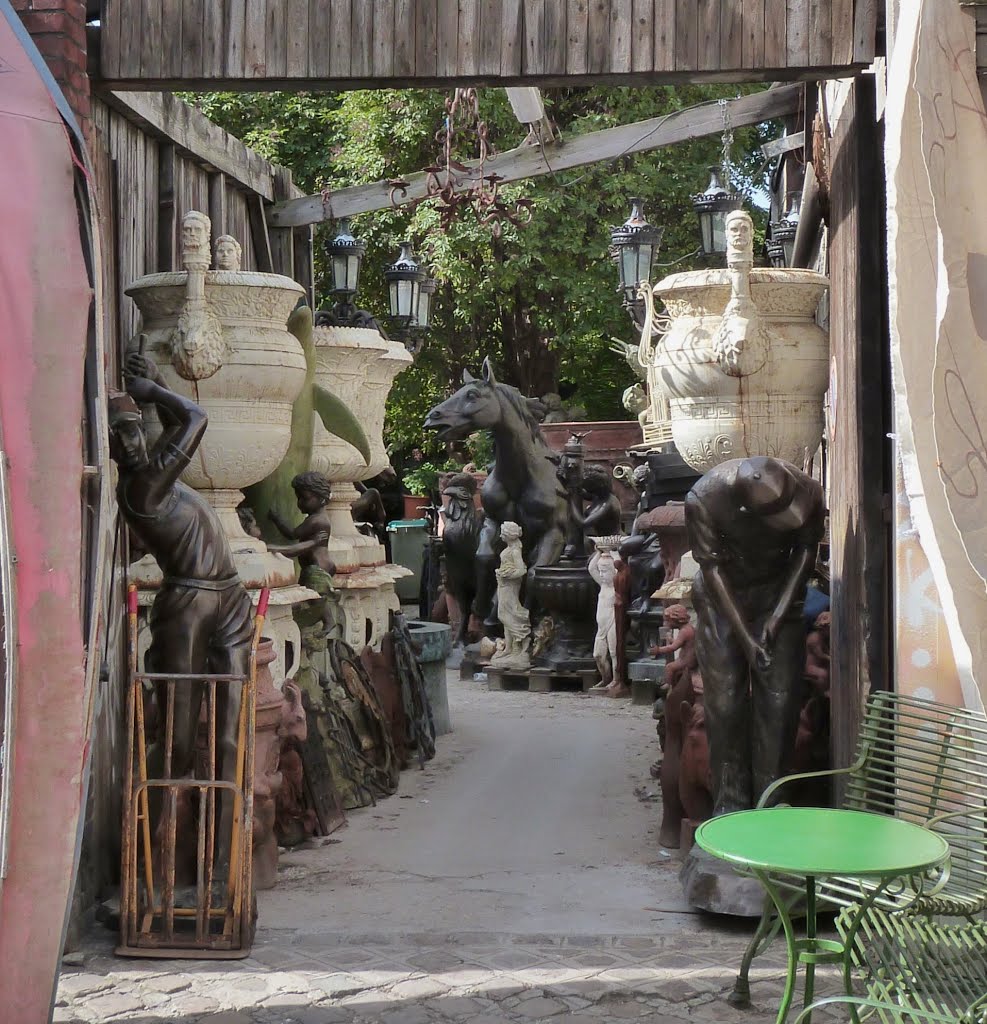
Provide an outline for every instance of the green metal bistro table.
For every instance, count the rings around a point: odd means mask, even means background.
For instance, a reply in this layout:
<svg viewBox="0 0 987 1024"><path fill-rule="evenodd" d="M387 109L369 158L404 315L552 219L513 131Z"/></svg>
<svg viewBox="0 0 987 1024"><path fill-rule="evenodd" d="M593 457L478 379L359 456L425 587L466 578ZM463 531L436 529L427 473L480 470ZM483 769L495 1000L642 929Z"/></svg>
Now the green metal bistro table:
<svg viewBox="0 0 987 1024"><path fill-rule="evenodd" d="M794 995L798 964L805 965L804 1006L812 1003L815 965L825 963L842 963L847 994L852 996L850 949L864 913L895 879L917 876L947 860L950 850L945 840L925 828L894 817L846 809L790 807L774 807L729 813L706 821L696 830L696 843L707 852L760 879L776 909L788 946L788 968L785 988L776 1023L785 1022ZM844 942L816 937L816 880L834 876L845 876L871 880L861 891L861 900ZM794 876L805 881L805 938L795 936L790 908L772 875Z"/></svg>

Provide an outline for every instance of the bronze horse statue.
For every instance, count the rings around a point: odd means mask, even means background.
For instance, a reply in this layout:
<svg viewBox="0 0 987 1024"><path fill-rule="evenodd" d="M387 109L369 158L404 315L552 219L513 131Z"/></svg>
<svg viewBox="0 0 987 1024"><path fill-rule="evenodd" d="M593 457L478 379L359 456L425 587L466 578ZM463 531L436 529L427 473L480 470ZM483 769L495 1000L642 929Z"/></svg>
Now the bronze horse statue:
<svg viewBox="0 0 987 1024"><path fill-rule="evenodd" d="M459 441L482 429L490 431L494 444L494 466L481 489L481 501L486 516L477 549L479 591L476 600L476 614L489 616L492 591L482 578L494 566L501 524L511 520L521 525L525 563L529 567L555 564L561 556L565 542L569 513L567 493L558 474L558 456L545 442L527 399L514 387L498 382L488 359L484 360L481 380L464 371L464 385L453 396L430 410L424 428L436 430L439 441Z"/></svg>

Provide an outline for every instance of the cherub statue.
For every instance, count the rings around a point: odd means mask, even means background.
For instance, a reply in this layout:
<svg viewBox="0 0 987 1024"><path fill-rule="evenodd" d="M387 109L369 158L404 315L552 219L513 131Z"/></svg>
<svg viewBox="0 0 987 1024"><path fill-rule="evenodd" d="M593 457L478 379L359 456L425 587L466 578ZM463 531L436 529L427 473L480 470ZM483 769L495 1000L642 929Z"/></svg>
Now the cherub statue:
<svg viewBox="0 0 987 1024"><path fill-rule="evenodd" d="M820 695L828 695L830 686L830 637L831 615L829 611L820 613L815 620L813 626L806 639L806 655L805 674L814 692Z"/></svg>
<svg viewBox="0 0 987 1024"><path fill-rule="evenodd" d="M643 428L650 406L647 391L641 383L635 383L624 390L622 397L622 404L625 409L637 417L639 423Z"/></svg>
<svg viewBox="0 0 987 1024"><path fill-rule="evenodd" d="M307 516L297 527L293 527L274 509L269 514L269 519L285 537L296 542L288 545L268 545L269 551L298 558L301 565L300 583L322 593L332 589L331 578L337 569L329 556L328 543L331 533L331 523L327 507L332 495L331 483L324 474L312 471L296 475L292 481L299 510Z"/></svg>
<svg viewBox="0 0 987 1024"><path fill-rule="evenodd" d="M688 675L697 669L697 660L695 648L696 631L690 620L690 616L686 607L680 604L674 604L664 610L664 624L677 630L675 637L669 644L651 647L650 653L655 657L678 653L678 657L666 663L662 686L666 694L670 692L682 676Z"/></svg>
<svg viewBox="0 0 987 1024"><path fill-rule="evenodd" d="M620 533L621 525L621 508L620 501L613 493L611 474L605 466L598 464L590 464L583 467L580 497L588 504L581 519L584 537L612 536Z"/></svg>
<svg viewBox="0 0 987 1024"><path fill-rule="evenodd" d="M530 650L531 630L529 613L522 603L520 597L520 589L527 572L522 553L522 530L518 524L510 521L502 523L500 534L505 546L500 556L500 563L496 571L498 616L504 628L504 639L498 643L496 652L491 660L492 666L525 671L530 666Z"/></svg>

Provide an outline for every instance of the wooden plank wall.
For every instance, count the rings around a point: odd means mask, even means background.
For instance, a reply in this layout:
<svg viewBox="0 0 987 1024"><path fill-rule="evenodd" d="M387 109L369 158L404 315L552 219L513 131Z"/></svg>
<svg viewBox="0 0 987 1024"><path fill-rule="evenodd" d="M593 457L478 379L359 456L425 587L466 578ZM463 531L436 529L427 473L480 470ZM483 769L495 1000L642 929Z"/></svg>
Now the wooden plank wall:
<svg viewBox="0 0 987 1024"><path fill-rule="evenodd" d="M883 193L881 147L873 77L856 78L848 100L832 127L828 227L831 288L830 334L833 365L830 400L833 406L829 455L832 626L831 697L834 766L850 765L859 725L862 704L870 690L891 688L889 624L889 523L892 468L889 463L890 384L887 365L886 282L882 209L869 198Z"/></svg>
<svg viewBox="0 0 987 1024"><path fill-rule="evenodd" d="M450 82L560 84L599 79L635 81L674 80L748 80L822 77L823 72L868 65L875 53L879 0L248 0L103 0L99 47L102 79L134 88L211 88L220 83L255 88L263 82L365 87L388 85L436 85Z"/></svg>

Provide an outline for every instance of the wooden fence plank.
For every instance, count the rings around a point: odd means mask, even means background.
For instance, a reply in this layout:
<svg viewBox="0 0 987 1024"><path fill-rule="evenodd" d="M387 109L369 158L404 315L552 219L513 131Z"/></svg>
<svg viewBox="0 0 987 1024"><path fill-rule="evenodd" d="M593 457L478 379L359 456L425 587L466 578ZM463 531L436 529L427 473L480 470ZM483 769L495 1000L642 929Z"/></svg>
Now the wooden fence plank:
<svg viewBox="0 0 987 1024"><path fill-rule="evenodd" d="M587 71L591 74L603 73L608 70L610 50L610 5L609 0L590 0L589 7L587 60Z"/></svg>
<svg viewBox="0 0 987 1024"><path fill-rule="evenodd" d="M743 0L722 0L720 16L720 53L721 67L725 69L737 69L743 67L743 26L742 22L743 6Z"/></svg>
<svg viewBox="0 0 987 1024"><path fill-rule="evenodd" d="M463 77L475 77L478 70L478 51L480 28L479 19L480 15L478 0L458 0L459 16L459 41L457 59L458 74ZM457 0L447 0L452 3Z"/></svg>
<svg viewBox="0 0 987 1024"><path fill-rule="evenodd" d="M203 69L203 6L199 0L186 0L183 6L182 25L182 52L181 73L184 78L199 77Z"/></svg>
<svg viewBox="0 0 987 1024"><path fill-rule="evenodd" d="M786 0L765 0L765 66L769 68L783 68L786 64Z"/></svg>
<svg viewBox="0 0 987 1024"><path fill-rule="evenodd" d="M330 53L331 49L331 11L330 0L313 0L309 16L308 59L309 73L315 78L328 79L331 73Z"/></svg>
<svg viewBox="0 0 987 1024"><path fill-rule="evenodd" d="M523 34L523 15L522 0L503 0L501 52L501 76L520 76L522 69L524 57Z"/></svg>
<svg viewBox="0 0 987 1024"><path fill-rule="evenodd" d="M698 70L698 44L699 38L698 13L698 0L677 0L676 11L675 70Z"/></svg>
<svg viewBox="0 0 987 1024"><path fill-rule="evenodd" d="M155 210L158 219L156 272L164 272L172 270L175 264L176 170L177 157L174 143L164 143L159 146L158 162L159 172Z"/></svg>
<svg viewBox="0 0 987 1024"><path fill-rule="evenodd" d="M524 46L523 74L543 74L545 70L545 54L544 39L545 17L545 0L524 0L523 9Z"/></svg>
<svg viewBox="0 0 987 1024"><path fill-rule="evenodd" d="M394 0L376 0L373 9L373 50L372 65L375 78L393 78L394 52L395 42L394 35L395 17Z"/></svg>
<svg viewBox="0 0 987 1024"><path fill-rule="evenodd" d="M855 63L870 63L875 56L876 44L876 37L879 12L879 0L855 0L854 21L854 44L853 59Z"/></svg>
<svg viewBox="0 0 987 1024"><path fill-rule="evenodd" d="M229 77L245 77L244 58L246 11L247 0L227 0L227 32L225 42L224 65L224 74Z"/></svg>
<svg viewBox="0 0 987 1024"><path fill-rule="evenodd" d="M503 9L502 0L482 0L480 7L480 42L478 48L478 72L483 75L499 75L501 64L501 40Z"/></svg>
<svg viewBox="0 0 987 1024"><path fill-rule="evenodd" d="M226 34L229 17L227 6L228 0L213 0L203 6L202 40L202 66L204 75L211 78L222 78L225 66Z"/></svg>
<svg viewBox="0 0 987 1024"><path fill-rule="evenodd" d="M632 60L631 28L633 15L632 0L610 0L610 55L609 68L611 72L625 73L631 70Z"/></svg>
<svg viewBox="0 0 987 1024"><path fill-rule="evenodd" d="M853 35L854 7L853 0L831 0L832 41L833 41L832 55L834 63L848 64L852 62L853 56Z"/></svg>
<svg viewBox="0 0 987 1024"><path fill-rule="evenodd" d="M181 76L183 44L182 5L181 0L162 0L161 8L162 24L162 75ZM123 43L123 29L120 36Z"/></svg>
<svg viewBox="0 0 987 1024"><path fill-rule="evenodd" d="M632 45L632 70L637 71L652 71L654 56L654 0L633 0Z"/></svg>
<svg viewBox="0 0 987 1024"><path fill-rule="evenodd" d="M266 53L267 75L271 77L281 78L285 77L287 68L287 13L285 0L268 0L267 7L267 26Z"/></svg>
<svg viewBox="0 0 987 1024"><path fill-rule="evenodd" d="M654 63L654 70L659 71L673 70L675 65L675 26L676 0L655 0Z"/></svg>
<svg viewBox="0 0 987 1024"><path fill-rule="evenodd" d="M273 272L294 279L294 247L293 228L277 229L271 228L268 232L270 241ZM291 197L291 172L287 168L276 166L274 176L274 191L277 200L283 201Z"/></svg>
<svg viewBox="0 0 987 1024"><path fill-rule="evenodd" d="M244 46L245 78L264 77L267 73L266 41L267 37L267 7L266 0L248 0L246 8Z"/></svg>
<svg viewBox="0 0 987 1024"><path fill-rule="evenodd" d="M287 62L286 73L288 78L297 79L309 77L310 73L309 56L310 18L314 11L315 5L308 0L287 0Z"/></svg>
<svg viewBox="0 0 987 1024"><path fill-rule="evenodd" d="M437 12L437 62L436 71L438 75L455 78L457 74L459 34L459 5L457 0L441 0Z"/></svg>
<svg viewBox="0 0 987 1024"><path fill-rule="evenodd" d="M567 61L566 72L571 75L581 75L586 73L587 69L588 46L589 0L573 0L569 7L567 14Z"/></svg>
<svg viewBox="0 0 987 1024"><path fill-rule="evenodd" d="M140 4L123 8L119 45L120 50L119 59L121 69L129 69L133 71L141 67L141 26L142 22ZM179 16L182 9L179 5Z"/></svg>
<svg viewBox="0 0 987 1024"><path fill-rule="evenodd" d="M349 78L352 71L352 54L350 42L352 25L350 0L330 0L331 8L331 40L330 61L331 77L336 78Z"/></svg>
<svg viewBox="0 0 987 1024"><path fill-rule="evenodd" d="M809 56L808 24L808 0L787 0L786 21L787 47L787 64L799 66L807 64Z"/></svg>
<svg viewBox="0 0 987 1024"><path fill-rule="evenodd" d="M566 44L567 40L566 25L566 0L546 0L544 19L545 72L549 74L566 74Z"/></svg>
<svg viewBox="0 0 987 1024"><path fill-rule="evenodd" d="M809 61L815 65L829 65L832 60L832 0L809 0Z"/></svg>
<svg viewBox="0 0 987 1024"><path fill-rule="evenodd" d="M416 37L415 32L415 0L395 0L394 27L394 77L413 77L415 72Z"/></svg>
<svg viewBox="0 0 987 1024"><path fill-rule="evenodd" d="M423 77L434 72L438 62L437 53L437 0L416 0L415 52L415 67L417 76Z"/></svg>
<svg viewBox="0 0 987 1024"><path fill-rule="evenodd" d="M373 24L375 11L373 5L365 0L353 0L351 14L350 46L352 55L351 60L351 72L354 77L373 77Z"/></svg>
<svg viewBox="0 0 987 1024"><path fill-rule="evenodd" d="M721 58L720 11L720 0L699 0L699 6L698 10L699 22L698 60L700 69L714 69L719 67Z"/></svg>
<svg viewBox="0 0 987 1024"><path fill-rule="evenodd" d="M225 176L221 171L209 175L209 190L208 213L211 222L213 243L222 235L231 234L227 206L227 189Z"/></svg>
<svg viewBox="0 0 987 1024"><path fill-rule="evenodd" d="M121 57L120 38L122 16L121 7L124 0L103 0L101 14L100 65L104 78L115 79L121 78L120 55ZM108 184L107 189L108 194L112 193L112 184Z"/></svg>
<svg viewBox="0 0 987 1024"><path fill-rule="evenodd" d="M743 13L743 68L759 69L764 66L764 51L765 47L764 24L764 10L765 0L744 0ZM827 5L831 0L822 0Z"/></svg>

